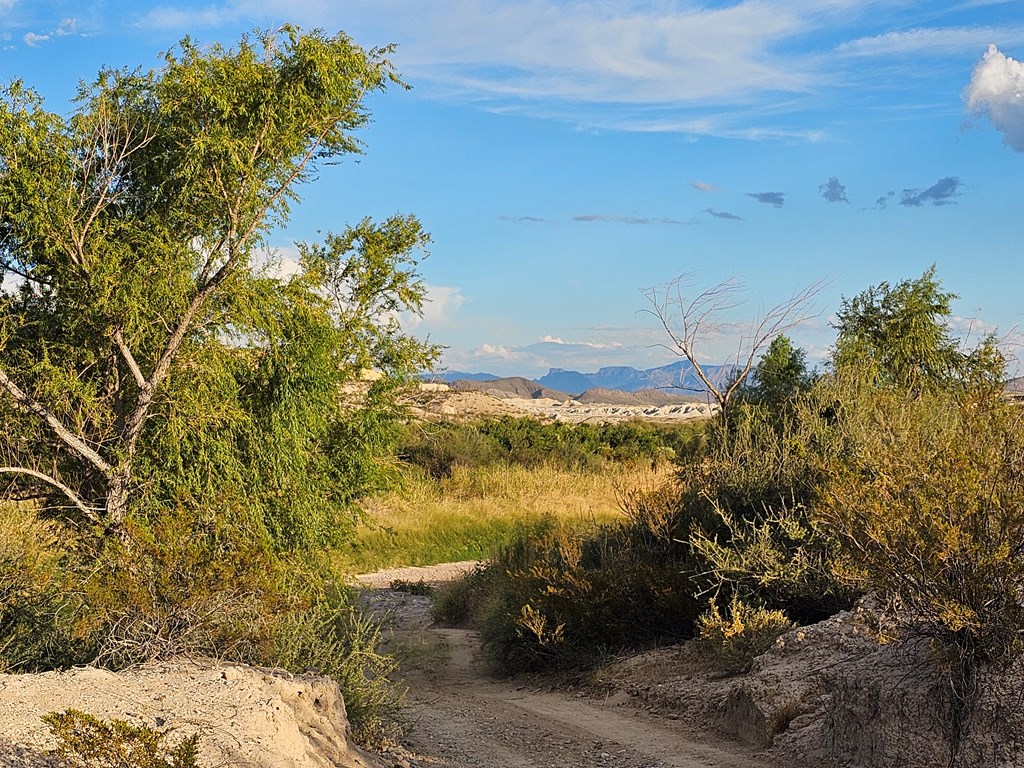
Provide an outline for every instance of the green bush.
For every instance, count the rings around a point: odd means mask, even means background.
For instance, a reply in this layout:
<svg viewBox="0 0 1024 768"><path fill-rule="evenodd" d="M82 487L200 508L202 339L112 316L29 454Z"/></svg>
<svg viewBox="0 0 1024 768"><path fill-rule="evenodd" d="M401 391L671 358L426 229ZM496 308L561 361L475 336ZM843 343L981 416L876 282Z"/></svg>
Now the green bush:
<svg viewBox="0 0 1024 768"><path fill-rule="evenodd" d="M446 626L465 626L478 621L482 615L482 603L493 592L491 583L498 575L498 570L486 564L480 564L470 571L448 583L434 593L432 602L431 613L433 619L436 623Z"/></svg>
<svg viewBox="0 0 1024 768"><path fill-rule="evenodd" d="M820 419L820 392L787 404L788 415L766 413L762 407L741 405L734 409L730 424L713 429L704 461L680 468L677 536L688 540L702 576L703 588L718 593L751 595L773 609L779 609L802 624L813 623L851 606L859 592L837 577L832 566L834 543L828 528L819 524L813 512L828 473L817 458L827 443L826 424Z"/></svg>
<svg viewBox="0 0 1024 768"><path fill-rule="evenodd" d="M530 467L549 465L575 471L599 471L609 462L647 461L654 462L690 457L700 450L704 424L662 425L638 420L609 424L544 422L531 418L506 417L467 423L443 422L425 425L418 424L409 428L398 452L407 463L420 467L436 479L449 477L455 465L475 467L504 462Z"/></svg>
<svg viewBox="0 0 1024 768"><path fill-rule="evenodd" d="M733 595L724 616L713 600L709 609L698 621L700 638L704 646L709 649L718 666L727 673L736 674L748 671L754 659L772 646L778 637L795 626L781 611L753 606Z"/></svg>
<svg viewBox="0 0 1024 768"><path fill-rule="evenodd" d="M58 740L57 753L75 768L200 768L197 761L198 735L182 739L171 749L165 743L170 730L157 730L144 726L135 726L121 720L102 721L89 714L73 709L61 713L53 712L42 717Z"/></svg>
<svg viewBox="0 0 1024 768"><path fill-rule="evenodd" d="M379 747L399 734L402 728L400 717L402 690L393 678L398 665L394 658L379 651L382 638L380 623L362 613L352 592L346 587L314 573L292 573L292 594L300 600L290 610L281 614L274 623L272 635L273 646L264 662L294 672L314 672L332 677L341 689L355 739L364 746Z"/></svg>
<svg viewBox="0 0 1024 768"><path fill-rule="evenodd" d="M551 526L528 532L500 551L491 565L485 596L480 600L479 623L485 647L500 669L508 673L548 667L584 667L593 664L604 653L645 646L660 639L690 637L697 611L689 574L693 570L684 550L663 535L663 531L645 521L617 526L600 526L587 534Z"/></svg>

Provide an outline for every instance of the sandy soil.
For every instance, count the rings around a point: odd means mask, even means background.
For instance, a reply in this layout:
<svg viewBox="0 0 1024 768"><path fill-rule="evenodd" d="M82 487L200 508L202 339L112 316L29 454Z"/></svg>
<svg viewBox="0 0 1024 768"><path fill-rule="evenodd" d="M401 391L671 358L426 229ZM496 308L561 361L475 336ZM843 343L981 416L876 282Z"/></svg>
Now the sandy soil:
<svg viewBox="0 0 1024 768"><path fill-rule="evenodd" d="M553 690L536 681L506 680L492 676L480 654L480 640L474 631L434 627L429 618L429 599L384 589L394 579L432 582L472 564L459 564L432 569L398 569L359 579L373 587L367 598L392 623L392 642L403 663L412 728L404 743L387 754L394 765L404 768L620 768L760 768L776 765L753 747L745 746L673 715L659 716L646 711L641 701L627 694L606 695L592 689L578 694Z"/></svg>
<svg viewBox="0 0 1024 768"><path fill-rule="evenodd" d="M55 739L40 717L49 712L74 708L103 719L116 719L161 730L170 729L169 742L198 733L200 765L212 767L263 768L367 768L376 762L349 743L345 707L336 683L324 677L291 674L204 659L181 659L148 664L117 673L89 667L41 674L0 675L0 765L27 768L59 768L67 764L54 757Z"/></svg>

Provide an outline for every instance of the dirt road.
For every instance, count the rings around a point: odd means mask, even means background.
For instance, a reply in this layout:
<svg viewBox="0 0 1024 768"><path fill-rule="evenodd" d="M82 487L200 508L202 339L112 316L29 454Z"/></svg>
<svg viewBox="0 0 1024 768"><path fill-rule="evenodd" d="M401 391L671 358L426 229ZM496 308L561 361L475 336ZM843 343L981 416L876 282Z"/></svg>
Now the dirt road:
<svg viewBox="0 0 1024 768"><path fill-rule="evenodd" d="M602 699L551 691L518 681L498 679L490 674L480 654L480 642L474 631L433 627L429 618L429 598L398 593L378 587L370 599L392 617L394 649L403 660L402 671L410 691L407 698L412 728L402 747L387 756L397 766L416 768L734 768L765 768L770 765L753 751L710 734L694 732L684 721L652 716L634 705L625 696ZM431 574L390 572L388 578L420 579Z"/></svg>

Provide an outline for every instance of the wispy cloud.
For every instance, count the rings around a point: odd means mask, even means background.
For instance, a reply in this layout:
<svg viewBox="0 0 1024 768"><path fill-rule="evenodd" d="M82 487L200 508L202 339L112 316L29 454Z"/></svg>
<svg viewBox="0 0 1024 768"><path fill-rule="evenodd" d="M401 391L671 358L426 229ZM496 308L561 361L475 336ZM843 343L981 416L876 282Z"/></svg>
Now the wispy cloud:
<svg viewBox="0 0 1024 768"><path fill-rule="evenodd" d="M820 141L828 137L829 128L801 116L842 90L855 88L869 78L864 59L940 55L979 48L991 40L1024 41L1024 24L909 28L915 17L907 0L726 0L722 2L670 2L666 0L525 0L463 0L447 3L412 0L217 0L189 8L180 0L167 0L141 13L135 21L140 28L179 32L235 27L274 26L286 20L308 27L345 28L367 45L400 41L394 62L429 97L471 102L483 109L508 110L588 128L710 136L757 141ZM909 62L917 78L930 77L926 63Z"/></svg>
<svg viewBox="0 0 1024 768"><path fill-rule="evenodd" d="M572 221L580 223L612 223L634 225L647 225L656 224L679 225L687 225L691 223L683 220L665 217L638 217L611 215L592 214L572 216Z"/></svg>
<svg viewBox="0 0 1024 768"><path fill-rule="evenodd" d="M713 193L721 190L715 185L698 180L693 180L689 182L690 186L699 191L709 193Z"/></svg>
<svg viewBox="0 0 1024 768"><path fill-rule="evenodd" d="M51 31L44 33L29 32L24 35L22 39L25 44L30 47L37 47L56 38L76 36L86 36L80 29L80 23L78 19L74 18L63 18L57 26ZM0 6L0 12L4 9Z"/></svg>
<svg viewBox="0 0 1024 768"><path fill-rule="evenodd" d="M974 114L985 117L1003 136L1004 142L1017 152L1024 152L1024 63L1006 56L994 45L989 45L984 57L975 67L965 94L968 109Z"/></svg>
<svg viewBox="0 0 1024 768"><path fill-rule="evenodd" d="M771 205L777 208L781 208L785 206L784 192L762 192L756 193L748 192L746 195L758 201L759 203Z"/></svg>
<svg viewBox="0 0 1024 768"><path fill-rule="evenodd" d="M837 177L833 176L819 186L819 191L822 197L829 202L834 203L842 202L843 203L849 203L846 193L845 185L842 184Z"/></svg>
<svg viewBox="0 0 1024 768"><path fill-rule="evenodd" d="M551 219L529 215L515 216L500 214L499 219L503 221L517 223L552 223Z"/></svg>
<svg viewBox="0 0 1024 768"><path fill-rule="evenodd" d="M728 220L740 221L743 217L726 211L719 211L709 207L703 210L702 212L706 213L716 218Z"/></svg>
<svg viewBox="0 0 1024 768"><path fill-rule="evenodd" d="M994 39L1012 42L1024 41L1024 26L1002 27L973 26L969 27L921 28L890 32L840 43L836 49L837 53L849 56L866 57L923 55L948 56L952 53L964 53L983 48Z"/></svg>
<svg viewBox="0 0 1024 768"><path fill-rule="evenodd" d="M904 189L901 194L900 205L910 207L919 207L929 204L936 206L955 204L954 198L959 196L961 183L957 177L944 177L925 190L911 189Z"/></svg>

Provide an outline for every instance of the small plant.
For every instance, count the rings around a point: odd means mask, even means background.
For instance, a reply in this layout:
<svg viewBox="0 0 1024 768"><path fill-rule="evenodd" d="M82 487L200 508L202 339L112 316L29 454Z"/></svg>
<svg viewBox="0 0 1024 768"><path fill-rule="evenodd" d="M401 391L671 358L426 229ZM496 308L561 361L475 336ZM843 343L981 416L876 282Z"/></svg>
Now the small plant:
<svg viewBox="0 0 1024 768"><path fill-rule="evenodd" d="M165 743L171 729L158 730L145 726L136 726L121 720L102 721L91 715L75 709L69 709L61 713L52 712L42 717L58 741L57 754L77 768L201 768L197 761L198 735L186 737L171 749Z"/></svg>
<svg viewBox="0 0 1024 768"><path fill-rule="evenodd" d="M751 606L734 595L724 617L717 606L712 601L709 611L702 615L698 621L700 637L724 672L736 674L742 673L749 670L754 658L770 648L779 636L795 626L781 611Z"/></svg>
<svg viewBox="0 0 1024 768"><path fill-rule="evenodd" d="M446 584L434 593L431 614L434 621L441 625L455 627L471 624L479 618L482 602L489 590L489 586L493 579L494 572L486 565L479 565L473 570Z"/></svg>
<svg viewBox="0 0 1024 768"><path fill-rule="evenodd" d="M395 579L390 582L389 589L395 591L418 596L428 596L432 595L434 591L434 587L426 582L422 578L415 582L401 579Z"/></svg>
<svg viewBox="0 0 1024 768"><path fill-rule="evenodd" d="M800 716L806 713L808 709L802 702L795 700L788 700L776 709L770 721L768 730L771 735L775 735L783 733L788 730L793 721Z"/></svg>

